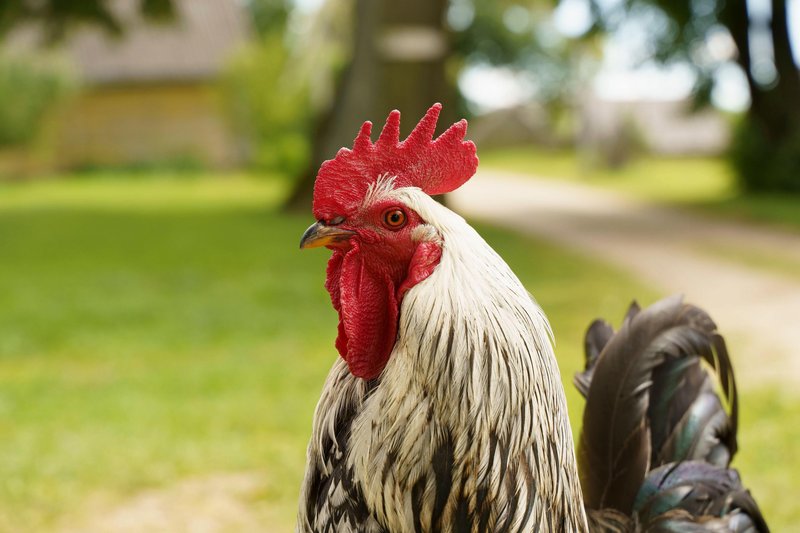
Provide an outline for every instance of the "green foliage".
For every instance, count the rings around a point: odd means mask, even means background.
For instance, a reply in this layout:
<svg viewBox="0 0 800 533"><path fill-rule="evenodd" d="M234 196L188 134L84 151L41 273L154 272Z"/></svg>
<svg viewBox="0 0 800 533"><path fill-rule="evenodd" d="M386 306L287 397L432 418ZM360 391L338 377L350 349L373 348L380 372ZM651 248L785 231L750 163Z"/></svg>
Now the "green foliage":
<svg viewBox="0 0 800 533"><path fill-rule="evenodd" d="M762 192L767 191L800 194L800 126L790 130L790 134L780 138L772 138L751 119L741 121L736 130L730 153L732 163L745 190L752 192Z"/></svg>
<svg viewBox="0 0 800 533"><path fill-rule="evenodd" d="M721 68L736 62L747 79L752 103L749 120L741 124L736 134L730 158L745 192L800 192L800 109L798 97L800 90L795 59L790 46L789 5L788 0L775 0L771 2L772 13L765 15L754 9L749 9L744 1L716 0L627 0L611 3L600 0L590 0L594 8L595 26L609 32L617 31L632 20L647 28L638 45L639 62L653 60L663 63L679 62L692 68L696 76L694 91L695 108L709 103ZM730 41L730 50L712 45L716 42ZM771 49L761 46L766 42L771 43ZM759 39L752 38L757 32Z"/></svg>
<svg viewBox="0 0 800 533"><path fill-rule="evenodd" d="M140 7L141 13L146 17L152 20L170 21L175 15L175 7L172 0L142 0Z"/></svg>
<svg viewBox="0 0 800 533"><path fill-rule="evenodd" d="M570 41L555 30L551 21L552 7L550 2L523 2L515 0L450 0L447 18L452 35L452 54L461 64L506 66L519 73L530 73L529 80L536 92L537 99L546 102L556 102L569 96L575 72Z"/></svg>
<svg viewBox="0 0 800 533"><path fill-rule="evenodd" d="M448 19L454 34L453 46L456 53L473 60L493 64L507 64L517 62L529 53L542 51L535 37L532 33L529 21L521 21L521 31L510 31L503 20L504 14L510 9L521 9L522 16L531 16L528 8L510 1L464 0L451 0Z"/></svg>
<svg viewBox="0 0 800 533"><path fill-rule="evenodd" d="M124 29L115 11L111 7L113 0L41 0L33 2L28 0L3 0L0 4L0 36L21 22L39 22L51 40L62 38L71 26L80 23L89 23L98 25L113 33L121 33ZM138 5L141 14L150 20L169 21L175 16L173 0L141 0Z"/></svg>
<svg viewBox="0 0 800 533"><path fill-rule="evenodd" d="M285 29L291 7L289 0L248 0L247 7L250 13L254 29L260 37L264 37L268 35L281 32Z"/></svg>
<svg viewBox="0 0 800 533"><path fill-rule="evenodd" d="M234 124L249 142L249 159L256 168L279 171L295 176L303 167L309 152L307 137L310 119L310 112L306 90L290 79L286 72L290 59L287 51L279 35L273 33L239 51L229 64L223 76L223 86L226 104Z"/></svg>
<svg viewBox="0 0 800 533"><path fill-rule="evenodd" d="M0 146L19 145L33 140L40 131L48 114L53 111L69 90L72 80L64 66L51 61L44 61L32 56L15 56L1 55L0 60Z"/></svg>
<svg viewBox="0 0 800 533"><path fill-rule="evenodd" d="M712 56L705 46L714 33L724 32L724 0L707 0L701 1L679 0L627 0L611 3L600 0L590 0L593 6L594 30L614 33L634 19L647 28L647 34L639 37L641 41L635 53L635 59L642 62L652 59L665 64L678 62L690 66L697 76L695 91L698 101L707 101L713 86L714 72L726 61Z"/></svg>
<svg viewBox="0 0 800 533"><path fill-rule="evenodd" d="M588 148L586 154L593 163L611 170L619 170L630 164L636 158L641 156L647 152L648 147L646 139L632 117L626 116L615 129L615 133L608 138L600 139L592 154Z"/></svg>

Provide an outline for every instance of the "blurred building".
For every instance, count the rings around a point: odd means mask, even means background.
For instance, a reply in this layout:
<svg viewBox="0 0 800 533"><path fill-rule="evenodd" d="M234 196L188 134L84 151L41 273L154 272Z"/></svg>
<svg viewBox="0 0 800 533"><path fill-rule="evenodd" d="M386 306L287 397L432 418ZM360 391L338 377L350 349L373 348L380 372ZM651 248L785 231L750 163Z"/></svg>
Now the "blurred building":
<svg viewBox="0 0 800 533"><path fill-rule="evenodd" d="M559 136L556 126L552 123L550 115L545 107L535 102L525 104L507 108L503 108L479 115L470 120L469 137L480 147L502 147L527 145L534 144L542 146L559 146L570 143L569 136Z"/></svg>
<svg viewBox="0 0 800 533"><path fill-rule="evenodd" d="M725 151L730 141L731 130L729 121L719 112L710 108L692 113L690 100L607 100L591 95L582 100L580 111L580 130L578 136L581 147L602 151L623 142L635 144L649 152L664 155L716 155Z"/></svg>
<svg viewBox="0 0 800 533"><path fill-rule="evenodd" d="M55 166L63 168L160 164L198 164L216 167L233 165L242 159L242 146L228 122L218 91L217 79L229 55L248 38L248 20L243 3L236 0L180 0L176 2L177 20L166 23L146 22L137 14L137 0L117 0L112 4L126 31L118 38L97 27L81 27L71 34L63 45L64 51L77 70L81 88L79 94L67 106L55 127L53 154ZM21 35L18 41L33 41L30 35Z"/></svg>
<svg viewBox="0 0 800 533"><path fill-rule="evenodd" d="M577 107L564 115L568 118L562 123L556 123L546 108L535 102L496 110L474 117L470 122L470 138L482 147L499 147L533 145L552 147L577 146L588 153L600 155L611 164L620 164L636 153L643 152L669 156L719 155L727 149L731 135L731 122L720 112L711 108L693 112L691 100L608 100L589 95L580 100Z"/></svg>

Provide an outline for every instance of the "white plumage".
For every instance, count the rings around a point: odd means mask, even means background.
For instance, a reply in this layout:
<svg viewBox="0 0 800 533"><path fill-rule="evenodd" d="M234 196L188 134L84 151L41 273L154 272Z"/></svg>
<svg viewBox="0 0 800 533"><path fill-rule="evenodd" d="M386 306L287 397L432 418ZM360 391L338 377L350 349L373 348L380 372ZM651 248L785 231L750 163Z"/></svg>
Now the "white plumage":
<svg viewBox="0 0 800 533"><path fill-rule="evenodd" d="M390 198L414 210L428 224L417 229L416 239L442 242L442 259L432 275L408 291L402 303L396 344L376 387L352 376L341 359L334 364L316 412L302 503L312 497L315 469L329 476L339 467L343 478L328 488L329 504L314 516L301 504L299 531L318 531L341 506L359 498L388 531L450 530L459 519L473 517L471 531L495 530L505 526L512 531L584 531L586 527L582 506L573 505L580 492L564 395L550 340L550 328L542 312L507 265L463 219L416 188L384 188L379 183L370 195L370 202ZM381 530L371 517L358 524L344 513L335 531L361 531L368 527ZM343 414L352 416L346 443L337 441L336 431ZM451 472L437 472L437 460L453 466ZM552 468L548 473L535 471L543 467Z"/></svg>

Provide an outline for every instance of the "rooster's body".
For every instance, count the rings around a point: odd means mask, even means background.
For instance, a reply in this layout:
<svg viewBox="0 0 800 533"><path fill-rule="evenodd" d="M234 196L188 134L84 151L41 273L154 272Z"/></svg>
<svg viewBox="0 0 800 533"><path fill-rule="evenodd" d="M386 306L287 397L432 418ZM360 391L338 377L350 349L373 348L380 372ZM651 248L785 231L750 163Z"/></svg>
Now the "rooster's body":
<svg viewBox="0 0 800 533"><path fill-rule="evenodd" d="M377 531L434 530L453 530L457 524L474 524L478 531L533 529L553 520L553 528L577 531L585 529L583 511L571 504L580 493L566 406L544 316L511 271L466 222L418 190L406 190L399 199L440 231L445 244L437 270L405 295L400 312L397 342L382 375L368 382L352 375L344 361L337 361L329 377L316 414L303 499L309 504L300 512L311 527L332 523L330 531L369 531L368 524Z"/></svg>
<svg viewBox="0 0 800 533"><path fill-rule="evenodd" d="M351 150L322 166L315 190L314 208L318 221L304 237L301 247L324 245L334 250L326 285L341 319L336 346L342 356L333 366L316 411L300 505L298 530L339 532L472 531L585 531L589 528L624 531L697 521L697 513L721 520L732 516L742 524L764 524L755 505L726 467L735 449L735 427L717 402L706 409L717 425L681 427L682 414L694 414L694 396L708 391L706 370L689 364L667 365L711 352L714 335L710 319L688 341L659 335L679 322L684 303L671 299L652 328L630 328L631 318L615 337L606 325L593 326L587 341L590 358L577 383L588 399L584 435L580 450L580 482L564 394L545 316L507 265L463 219L428 196L453 190L471 176L477 164L473 145L462 141L466 123L461 122L431 142L439 107L435 105L405 142L398 142L399 114L393 113L378 141L372 144L366 124ZM711 483L718 493L690 509L679 506L690 499L681 489L686 480ZM649 411L649 383L655 382L668 402L663 414ZM683 465L645 478L651 465ZM687 377L694 381L686 396L681 394ZM651 425L659 448L651 454ZM711 531L748 531L719 526ZM645 311L638 323L651 325ZM636 342L628 351L625 334ZM666 368L667 380L653 373ZM658 355L649 353L655 338ZM625 423L612 419L622 413Z"/></svg>

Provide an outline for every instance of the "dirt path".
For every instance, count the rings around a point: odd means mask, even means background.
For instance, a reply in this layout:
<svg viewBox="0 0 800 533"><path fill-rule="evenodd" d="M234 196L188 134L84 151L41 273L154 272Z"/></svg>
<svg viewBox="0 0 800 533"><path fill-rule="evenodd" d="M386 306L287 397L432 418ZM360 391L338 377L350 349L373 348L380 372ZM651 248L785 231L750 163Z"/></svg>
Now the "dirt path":
<svg viewBox="0 0 800 533"><path fill-rule="evenodd" d="M162 488L145 490L122 501L113 503L99 502L90 503L65 525L56 529L57 533L266 533L291 531L293 526L277 516L264 500L264 495L267 485L263 475L256 473L226 473L187 479Z"/></svg>
<svg viewBox="0 0 800 533"><path fill-rule="evenodd" d="M800 273L800 237L730 222L712 220L631 200L614 193L569 183L493 171L483 171L453 195L452 202L455 209L467 215L537 235L612 263L667 293L683 293L688 300L708 310L727 339L742 383L746 386L768 383L778 383L793 387L800 382L800 277L787 276L745 266L703 249L721 246L748 250L759 255L797 263Z"/></svg>

